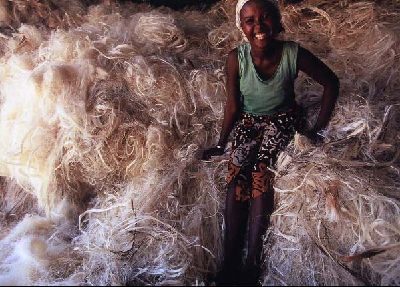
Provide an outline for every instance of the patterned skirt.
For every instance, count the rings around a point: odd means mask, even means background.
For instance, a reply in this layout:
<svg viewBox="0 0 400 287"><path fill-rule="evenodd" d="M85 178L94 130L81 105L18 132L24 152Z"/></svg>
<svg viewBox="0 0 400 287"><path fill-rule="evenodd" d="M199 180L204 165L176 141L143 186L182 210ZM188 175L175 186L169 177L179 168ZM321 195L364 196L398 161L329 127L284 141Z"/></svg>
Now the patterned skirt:
<svg viewBox="0 0 400 287"><path fill-rule="evenodd" d="M228 166L227 184L234 184L236 201L246 201L251 198L255 198L266 192L272 188L274 173L268 168L273 168L280 152L284 150L294 136L296 120L298 118L296 109L270 116L267 115L259 116L243 113L240 118L235 129L233 147Z"/></svg>

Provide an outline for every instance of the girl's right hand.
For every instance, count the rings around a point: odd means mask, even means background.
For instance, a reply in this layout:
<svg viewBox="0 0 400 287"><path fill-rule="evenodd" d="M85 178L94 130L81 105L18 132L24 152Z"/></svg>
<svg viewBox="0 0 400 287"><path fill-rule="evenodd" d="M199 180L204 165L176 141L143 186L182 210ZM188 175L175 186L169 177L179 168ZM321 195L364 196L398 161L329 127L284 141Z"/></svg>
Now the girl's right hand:
<svg viewBox="0 0 400 287"><path fill-rule="evenodd" d="M217 147L214 147L204 150L201 158L203 160L208 160L213 156L220 156L224 154L224 148L220 146L215 146Z"/></svg>
<svg viewBox="0 0 400 287"><path fill-rule="evenodd" d="M314 144L318 144L323 143L324 139L318 132L312 129L305 132L304 135Z"/></svg>

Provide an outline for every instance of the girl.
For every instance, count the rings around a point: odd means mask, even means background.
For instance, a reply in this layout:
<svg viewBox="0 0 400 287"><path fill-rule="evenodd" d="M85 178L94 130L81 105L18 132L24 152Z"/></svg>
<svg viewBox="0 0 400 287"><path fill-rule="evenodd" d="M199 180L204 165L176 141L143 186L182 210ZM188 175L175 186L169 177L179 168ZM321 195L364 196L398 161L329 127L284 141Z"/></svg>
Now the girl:
<svg viewBox="0 0 400 287"><path fill-rule="evenodd" d="M218 277L219 283L230 285L240 283L253 285L257 283L260 273L262 239L269 222L269 216L273 210L273 174L270 170L274 165L278 155L292 139L299 124L298 110L295 105L294 84L298 71L303 71L324 87L320 112L313 128L303 133L313 141L321 140L317 133L329 123L339 91L339 82L337 77L327 66L311 53L294 42L277 40L277 36L283 30L279 8L275 0L239 0L236 9L236 23L247 41L229 53L226 64L227 82L227 97L222 128L217 146L204 150L203 159L223 154L232 128L236 124L233 146L228 167L225 218L224 261L223 267ZM249 223L248 232L248 246L247 257L242 268L242 252L247 223Z"/></svg>

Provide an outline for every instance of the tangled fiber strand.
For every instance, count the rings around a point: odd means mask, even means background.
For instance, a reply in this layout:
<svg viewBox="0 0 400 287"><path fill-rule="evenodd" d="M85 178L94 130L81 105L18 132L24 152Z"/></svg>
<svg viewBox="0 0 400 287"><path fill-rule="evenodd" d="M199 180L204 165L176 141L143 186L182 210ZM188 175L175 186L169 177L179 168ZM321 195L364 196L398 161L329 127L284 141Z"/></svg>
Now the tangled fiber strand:
<svg viewBox="0 0 400 287"><path fill-rule="evenodd" d="M0 53L1 57L0 110L0 187L1 194L0 284L23 284L170 285L210 283L207 278L217 270L222 258L225 156L206 162L197 160L200 150L215 143L219 134L225 98L224 60L228 52L243 40L234 25L235 0L222 1L207 11L173 11L165 7L153 8L147 4L115 3L88 6L85 1L0 1ZM295 40L318 56L338 73L341 83L341 93L332 121L324 133L325 144L315 147L299 134L279 159L276 172L276 208L265 239L264 285L399 284L399 160L398 131L400 114L397 97L400 91L398 22L400 11L396 1L384 1L379 5L371 1L308 1L295 5L281 5L285 34L281 37ZM301 73L296 84L297 101L307 109L309 125L315 120L322 88Z"/></svg>
<svg viewBox="0 0 400 287"><path fill-rule="evenodd" d="M10 29L12 30L18 27L22 24L27 24L54 29L59 28L68 28L77 25L80 21L81 15L83 15L85 11L85 3L77 0L70 1L62 0L32 0L28 1L22 0L15 0L11 1L3 0L0 3L0 27Z"/></svg>
<svg viewBox="0 0 400 287"><path fill-rule="evenodd" d="M137 282L184 282L182 275L192 269L192 279L197 278L198 272L206 272L211 264L215 267L213 252L218 254L219 226L216 221L218 198L215 188L210 190L213 197L197 196L208 189L193 189L190 198L184 193L191 185L200 186L193 174L190 180L185 179L189 168L196 176L201 168L192 169L192 163L199 146L190 142L202 144L200 135L208 133L196 114L210 108L222 113L222 105L213 105L223 98L224 88L217 71L210 75L198 69L187 74L195 82L203 98L214 95L212 99L196 99L199 91L188 86L185 80L188 64L177 65L173 62L178 52L185 48L186 39L181 40L183 33L173 23L170 14L164 17L148 12L114 23L115 17L108 15L100 16L107 21L101 30L88 26L67 31L59 30L42 34L43 45L24 45L25 54L16 67L6 63L2 72L6 75L2 91L3 133L16 144L4 143L2 175L12 177L26 190L36 195L39 205L50 217L63 197L71 208L77 205L83 211L92 198L92 208L81 215L95 213L96 208L102 210L99 221L93 218L93 222L103 222L106 210L114 210L117 200L106 207L110 197L114 199L120 190L127 190L127 202L133 202L139 213L130 219L131 213L126 213L127 228L119 229L126 239L137 233L140 240L151 244L136 258L132 268L121 254L127 242L117 233L115 244L109 245L108 232L114 233L115 224L83 224L81 236L74 240L76 246L84 246L90 255L82 265L83 270L90 269L87 281L102 284ZM156 41L150 41L146 47L141 46L143 40L132 29L125 28L122 39L116 32L124 28L122 22L131 25L143 25L150 33L153 25L165 26L167 32L159 35ZM215 138L219 117L212 116L209 120L214 132L209 138ZM209 227L214 225L214 237L198 229L199 224ZM95 234L104 244L83 244ZM98 271L99 249L103 251L104 270ZM40 282L39 278L33 277L28 272L21 282ZM22 117L15 116L20 111L34 107L35 99L38 106ZM19 51L10 48L4 59L12 59ZM171 154L183 163L179 166L168 162ZM190 246L197 258L186 250L187 257L181 258L181 249L187 250ZM159 45L172 50L166 55L160 55ZM17 82L23 83L18 95L12 87ZM142 229L147 224L147 232L136 231L136 224ZM179 138L187 139L188 145L177 142ZM46 277L41 279L56 282L57 278ZM180 230L184 227L188 231L184 236ZM133 189L124 187L132 181ZM159 214L154 210L171 210ZM27 85L31 85L30 92L26 93ZM184 200L186 207L179 207ZM178 244L169 246L174 240ZM160 250L156 254L149 250ZM12 129L18 136L12 136ZM120 222L121 216L114 217ZM148 262L156 262L153 267Z"/></svg>

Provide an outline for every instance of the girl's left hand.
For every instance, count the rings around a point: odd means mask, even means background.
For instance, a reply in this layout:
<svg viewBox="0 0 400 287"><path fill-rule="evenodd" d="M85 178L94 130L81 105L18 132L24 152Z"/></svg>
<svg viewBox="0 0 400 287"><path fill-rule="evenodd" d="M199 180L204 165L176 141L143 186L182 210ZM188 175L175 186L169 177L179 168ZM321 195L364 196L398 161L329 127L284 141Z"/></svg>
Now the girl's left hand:
<svg viewBox="0 0 400 287"><path fill-rule="evenodd" d="M314 144L316 144L323 143L324 139L318 132L312 129L305 132L304 133L305 136L310 139L310 141Z"/></svg>

